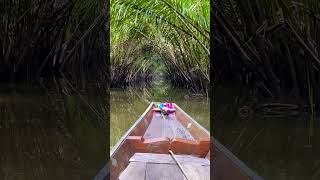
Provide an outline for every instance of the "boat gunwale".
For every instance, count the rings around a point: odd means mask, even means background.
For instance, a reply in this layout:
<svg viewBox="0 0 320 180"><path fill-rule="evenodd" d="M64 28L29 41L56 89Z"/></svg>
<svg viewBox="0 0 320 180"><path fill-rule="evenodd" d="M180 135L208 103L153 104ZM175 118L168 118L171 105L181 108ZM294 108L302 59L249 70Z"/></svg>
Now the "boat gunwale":
<svg viewBox="0 0 320 180"><path fill-rule="evenodd" d="M210 139L210 132L202 126L188 114L180 107L175 103L173 103L175 107L178 107L175 109L179 109L179 111L181 111L189 120L190 121L193 123L208 135Z"/></svg>
<svg viewBox="0 0 320 180"><path fill-rule="evenodd" d="M115 152L119 149L124 142L127 137L131 134L134 129L143 119L150 110L154 104L154 102L151 102L147 109L144 112L135 122L130 128L120 139L115 146L114 145L110 152L110 158L112 157Z"/></svg>
<svg viewBox="0 0 320 180"><path fill-rule="evenodd" d="M254 180L263 180L263 178L258 175L252 170L243 162L238 158L230 151L217 140L217 139L210 135L210 134L207 129L206 129L202 126L188 114L180 107L177 104L173 103L175 105L176 109L178 109L191 121L202 130L207 133L210 137L210 140L213 145L213 147L218 149L220 151L231 161L237 166L239 167L240 171L241 171L247 176ZM210 151L211 153L211 148Z"/></svg>
<svg viewBox="0 0 320 180"><path fill-rule="evenodd" d="M263 178L258 175L252 170L243 162L238 158L230 151L224 146L216 139L214 137L210 137L213 138L214 143L213 143L214 148L216 148L220 151L231 161L238 167L240 171L242 171L245 175L254 180L263 180Z"/></svg>

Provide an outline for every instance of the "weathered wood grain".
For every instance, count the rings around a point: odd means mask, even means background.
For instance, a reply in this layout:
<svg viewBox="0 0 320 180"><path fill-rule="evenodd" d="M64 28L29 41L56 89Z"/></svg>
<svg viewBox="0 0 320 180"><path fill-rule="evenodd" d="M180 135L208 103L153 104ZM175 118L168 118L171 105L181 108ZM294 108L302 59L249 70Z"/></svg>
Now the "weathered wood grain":
<svg viewBox="0 0 320 180"><path fill-rule="evenodd" d="M175 116L177 120L181 123L183 127L187 128L191 135L197 140L199 140L205 138L209 138L210 135L208 131L199 124L179 107L178 105L174 104L174 106L176 109Z"/></svg>
<svg viewBox="0 0 320 180"><path fill-rule="evenodd" d="M129 142L125 141L122 145L114 155L110 157L110 163L111 161L110 168L110 179L117 179L121 171L122 171L125 169L129 162L130 157L134 155L134 153L131 147Z"/></svg>
<svg viewBox="0 0 320 180"><path fill-rule="evenodd" d="M164 122L161 116L158 116L156 115L160 113L154 113L153 118L148 127L143 137L145 139L150 139L155 138L164 137L162 132L164 128Z"/></svg>
<svg viewBox="0 0 320 180"><path fill-rule="evenodd" d="M146 153L145 153L135 153L130 159L129 161L132 162L138 162L157 163L172 164L176 164L176 163L172 157L171 155L167 154ZM175 155L180 164L190 164L204 166L210 166L210 162L209 160L204 158L200 158L194 157L190 155Z"/></svg>
<svg viewBox="0 0 320 180"><path fill-rule="evenodd" d="M168 119L169 119L168 122L173 130L174 131L174 135L176 135L173 137L177 137L186 139L190 140L194 140L194 138L186 128L176 119L175 115L171 115L173 116L169 116Z"/></svg>
<svg viewBox="0 0 320 180"><path fill-rule="evenodd" d="M145 180L184 180L184 176L178 166L179 165L169 164L159 164L147 163L146 174Z"/></svg>
<svg viewBox="0 0 320 180"><path fill-rule="evenodd" d="M192 140L194 140L193 136L189 133L187 129L177 120L174 114L167 115L164 120L160 113L156 112L154 112L153 118L144 134L143 138L145 139L149 139L163 137L167 138L172 139L176 137Z"/></svg>
<svg viewBox="0 0 320 180"><path fill-rule="evenodd" d="M204 166L192 164L182 164L182 167L184 170L188 179L193 180L210 180L210 166ZM186 180L186 178L184 179Z"/></svg>
<svg viewBox="0 0 320 180"><path fill-rule="evenodd" d="M118 179L121 180L131 180L129 179L136 180L143 180L145 179L146 163L144 162L131 162L127 167L121 174Z"/></svg>

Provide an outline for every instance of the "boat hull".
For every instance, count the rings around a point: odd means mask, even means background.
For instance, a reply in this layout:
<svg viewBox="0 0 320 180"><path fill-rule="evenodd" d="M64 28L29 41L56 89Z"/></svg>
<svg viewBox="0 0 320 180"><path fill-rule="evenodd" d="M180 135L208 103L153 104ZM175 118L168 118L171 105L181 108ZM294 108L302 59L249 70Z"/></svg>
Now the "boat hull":
<svg viewBox="0 0 320 180"><path fill-rule="evenodd" d="M148 153L169 154L169 150L173 150L174 153L178 155L191 155L195 157L209 159L213 156L211 168L213 173L213 179L222 180L237 179L241 180L248 179L262 179L248 168L229 151L216 140L212 138L210 143L210 133L193 119L178 106L174 103L175 112L173 117L178 121L181 126L180 129L185 129L190 133L191 137L182 133L174 134L174 136L170 136L165 131L169 127L163 127L162 134L158 132L154 133L148 133L148 129L151 132L159 131L164 124L161 125L161 119L155 115L156 111L153 111L155 103L151 103L147 109L111 150L110 155L110 161L107 165L109 168L108 175L104 178L113 180L118 179L119 175L125 170L129 163L131 157L132 157L137 153ZM214 151L210 151L211 148Z"/></svg>

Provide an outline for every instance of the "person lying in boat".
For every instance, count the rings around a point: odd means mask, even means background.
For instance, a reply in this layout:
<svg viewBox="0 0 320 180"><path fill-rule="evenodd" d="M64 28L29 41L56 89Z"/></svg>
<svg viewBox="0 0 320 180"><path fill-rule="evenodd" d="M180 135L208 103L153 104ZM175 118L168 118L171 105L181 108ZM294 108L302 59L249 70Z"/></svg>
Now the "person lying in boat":
<svg viewBox="0 0 320 180"><path fill-rule="evenodd" d="M176 111L175 110L173 107L172 103L169 103L165 102L163 103L158 104L158 108L155 109L155 111L160 111L165 115L167 115Z"/></svg>

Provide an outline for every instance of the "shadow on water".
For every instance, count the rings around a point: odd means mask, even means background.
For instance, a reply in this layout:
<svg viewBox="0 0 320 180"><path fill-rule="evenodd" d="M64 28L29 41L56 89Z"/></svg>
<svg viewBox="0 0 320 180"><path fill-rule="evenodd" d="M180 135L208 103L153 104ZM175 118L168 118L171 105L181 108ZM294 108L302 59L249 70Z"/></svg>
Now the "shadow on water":
<svg viewBox="0 0 320 180"><path fill-rule="evenodd" d="M106 139L103 127L96 117L83 102L77 94L73 93L67 88L54 86L48 89L43 87L27 87L18 85L14 86L0 85L0 100L0 179L28 179L32 180L53 179L92 179L103 165L106 157ZM93 106L98 107L97 101L98 96L95 95L94 90L90 90L81 92L84 98Z"/></svg>
<svg viewBox="0 0 320 180"><path fill-rule="evenodd" d="M248 101L257 106L250 97L247 90L233 84L215 88L214 107L215 107L214 116L214 136L250 168L265 179L290 180L320 179L320 157L319 153L320 148L319 143L320 135L318 120L312 126L310 123L310 116L306 113L301 113L285 112L281 117L267 117L268 113L273 112L268 109L264 109L263 112L249 112L246 117L239 109L244 107L248 107ZM279 103L288 103L289 99Z"/></svg>
<svg viewBox="0 0 320 180"><path fill-rule="evenodd" d="M187 90L173 87L164 81L160 80L155 82L150 86L136 87L130 87L126 89L112 89L110 96L110 104L111 108L110 115L111 120L110 124L111 128L110 137L110 148L116 144L116 143L122 136L132 125L141 115L146 109L148 107L148 103L153 101L156 102L162 102L164 101L173 102L177 104L192 117L200 123L201 125L209 130L210 125L209 118L209 100L207 97L193 96L188 94Z"/></svg>

